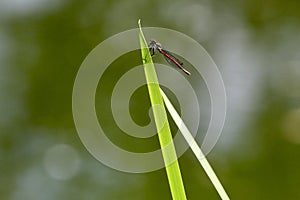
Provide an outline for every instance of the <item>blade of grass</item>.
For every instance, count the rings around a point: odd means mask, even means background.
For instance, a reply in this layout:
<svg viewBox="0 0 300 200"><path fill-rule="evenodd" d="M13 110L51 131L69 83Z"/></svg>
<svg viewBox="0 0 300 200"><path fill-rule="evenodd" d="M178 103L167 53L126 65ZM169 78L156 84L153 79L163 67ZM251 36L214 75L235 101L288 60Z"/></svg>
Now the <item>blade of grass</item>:
<svg viewBox="0 0 300 200"><path fill-rule="evenodd" d="M175 200L185 200L186 196L182 179L175 149L172 139L172 137L168 121L166 112L161 94L157 77L152 59L145 39L142 31L141 24L140 20L138 21L139 29L139 35L141 47L141 51L146 79L151 103L155 121L158 133L159 140L162 151L164 161L172 197ZM172 159L174 161L171 163Z"/></svg>
<svg viewBox="0 0 300 200"><path fill-rule="evenodd" d="M196 142L194 138L188 129L175 109L170 101L165 94L161 88L160 91L166 106L174 121L183 135L192 150L200 163L208 176L216 189L220 196L223 200L229 200L229 198L218 178L210 165L202 151Z"/></svg>

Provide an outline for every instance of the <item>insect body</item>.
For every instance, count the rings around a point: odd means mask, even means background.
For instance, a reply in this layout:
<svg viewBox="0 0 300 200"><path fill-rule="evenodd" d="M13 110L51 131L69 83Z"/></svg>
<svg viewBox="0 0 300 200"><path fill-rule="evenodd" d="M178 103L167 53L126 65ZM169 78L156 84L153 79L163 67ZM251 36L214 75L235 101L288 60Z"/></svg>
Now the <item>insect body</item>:
<svg viewBox="0 0 300 200"><path fill-rule="evenodd" d="M185 74L190 75L191 75L191 73L183 67L183 63L168 51L162 48L161 44L158 42L154 40L150 40L149 47L149 51L150 49L151 56L155 55L156 51L157 51L162 54L169 64L170 63L172 65L177 67L182 70Z"/></svg>

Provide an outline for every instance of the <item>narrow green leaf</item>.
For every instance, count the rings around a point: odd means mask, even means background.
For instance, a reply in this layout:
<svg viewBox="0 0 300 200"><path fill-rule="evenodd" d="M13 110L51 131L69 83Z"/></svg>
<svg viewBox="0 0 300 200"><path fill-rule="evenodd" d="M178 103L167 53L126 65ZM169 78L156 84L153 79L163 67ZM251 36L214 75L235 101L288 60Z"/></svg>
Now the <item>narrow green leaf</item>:
<svg viewBox="0 0 300 200"><path fill-rule="evenodd" d="M142 30L140 20L138 22L140 32L139 33L142 57L147 84L148 89L153 112L156 125L158 133L159 140L162 151L163 157L165 164L168 179L172 197L175 200L185 200L186 196L182 179L175 149L173 142L171 133L168 121L166 112L161 94L157 77L152 59L145 39Z"/></svg>
<svg viewBox="0 0 300 200"><path fill-rule="evenodd" d="M175 109L170 101L165 94L162 89L160 89L163 99L168 110L173 119L177 126L189 145L195 155L202 166L204 170L213 184L222 199L223 200L229 200L229 198L226 192L211 166L200 148L192 135L188 129Z"/></svg>

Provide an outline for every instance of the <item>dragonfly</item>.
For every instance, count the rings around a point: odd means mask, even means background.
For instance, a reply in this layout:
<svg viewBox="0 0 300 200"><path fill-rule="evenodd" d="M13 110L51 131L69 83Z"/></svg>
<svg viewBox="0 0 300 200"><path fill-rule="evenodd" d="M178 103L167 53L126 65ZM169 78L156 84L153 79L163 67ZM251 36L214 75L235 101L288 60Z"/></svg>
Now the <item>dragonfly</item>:
<svg viewBox="0 0 300 200"><path fill-rule="evenodd" d="M154 56L157 51L163 55L167 62L174 66L178 67L181 70L186 74L189 75L191 75L191 73L183 67L183 62L182 62L168 51L164 49L163 49L161 44L155 40L150 40L149 45L149 49L152 57L153 56Z"/></svg>

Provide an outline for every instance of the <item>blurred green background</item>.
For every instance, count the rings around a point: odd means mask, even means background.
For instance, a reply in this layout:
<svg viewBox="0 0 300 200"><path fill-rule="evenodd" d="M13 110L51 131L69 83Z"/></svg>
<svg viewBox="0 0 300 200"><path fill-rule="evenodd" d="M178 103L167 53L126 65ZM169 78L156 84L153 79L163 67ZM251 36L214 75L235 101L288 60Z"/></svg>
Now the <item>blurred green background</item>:
<svg viewBox="0 0 300 200"><path fill-rule="evenodd" d="M0 0L0 173L0 199L7 200L102 199L171 199L168 183L164 169L144 174L129 174L110 169L93 158L87 151L78 137L72 118L72 89L77 71L87 54L97 45L108 37L125 30L137 27L137 20L141 18L144 26L150 26L170 28L187 34L203 45L219 67L225 83L228 101L226 124L220 139L208 158L232 199L300 199L300 47L300 1L261 0L203 1L156 0L150 1L115 0L109 1L41 0ZM193 154L189 149L179 160L188 199L219 199L218 195ZM125 148L131 149L136 142L123 137L113 121L108 117L104 123L112 133L111 138ZM148 105L146 88L140 88L133 98L132 109L139 109L139 102ZM121 62L129 68L141 62L138 53L133 53L131 57ZM157 146L157 140L151 140L148 147L146 141L139 143L140 151L148 151ZM133 118L140 124L147 123L148 118L142 116L147 113L145 109L142 113L134 111ZM103 113L107 106L97 103L97 113ZM104 88L100 96L105 99L110 97ZM109 76L104 80L108 88L112 87ZM116 79L115 72L111 70L110 75Z"/></svg>

